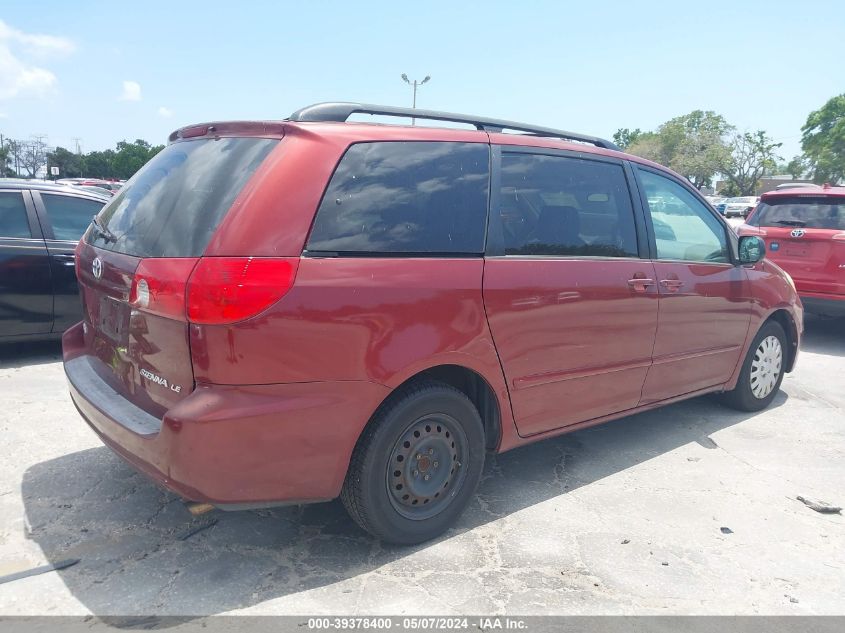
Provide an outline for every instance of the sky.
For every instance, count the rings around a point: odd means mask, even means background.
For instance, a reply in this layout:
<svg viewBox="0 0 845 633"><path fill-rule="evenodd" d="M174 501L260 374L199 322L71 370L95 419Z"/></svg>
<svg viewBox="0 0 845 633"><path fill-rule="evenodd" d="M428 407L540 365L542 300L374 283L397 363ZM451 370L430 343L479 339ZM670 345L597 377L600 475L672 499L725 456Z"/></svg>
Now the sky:
<svg viewBox="0 0 845 633"><path fill-rule="evenodd" d="M787 160L800 152L800 129L808 114L845 89L845 7L840 1L759 2L537 1L437 2L250 2L192 1L0 0L0 135L20 139L43 134L50 145L75 149L78 138L83 152L113 147L117 141L141 138L154 144L165 143L169 132L189 123L231 119L281 119L304 105L324 101L348 101L409 106L413 95L400 76L432 79L418 89L417 106L515 120L610 138L619 127L653 129L670 118L698 109L717 111L741 131L764 130L783 145L779 154Z"/></svg>

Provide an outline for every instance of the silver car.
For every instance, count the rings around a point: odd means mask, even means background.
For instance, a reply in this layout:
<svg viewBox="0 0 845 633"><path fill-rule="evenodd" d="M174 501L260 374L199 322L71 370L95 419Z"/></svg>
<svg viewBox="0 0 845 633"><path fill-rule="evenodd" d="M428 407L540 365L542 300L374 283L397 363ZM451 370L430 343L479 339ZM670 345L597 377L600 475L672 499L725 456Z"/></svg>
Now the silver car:
<svg viewBox="0 0 845 633"><path fill-rule="evenodd" d="M736 216L739 217L747 217L749 213L753 210L760 201L760 197L750 196L738 197L729 198L725 201L725 205L723 215L728 218Z"/></svg>

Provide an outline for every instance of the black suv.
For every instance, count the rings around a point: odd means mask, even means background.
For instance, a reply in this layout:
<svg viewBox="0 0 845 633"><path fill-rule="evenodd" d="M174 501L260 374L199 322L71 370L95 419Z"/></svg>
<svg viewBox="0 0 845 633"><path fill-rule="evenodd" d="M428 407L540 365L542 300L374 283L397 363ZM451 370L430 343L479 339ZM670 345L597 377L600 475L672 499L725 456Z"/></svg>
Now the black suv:
<svg viewBox="0 0 845 633"><path fill-rule="evenodd" d="M66 329L81 318L82 313L74 268L74 248L94 216L110 198L106 195L102 196L68 186L0 178L0 342L34 338L58 337Z"/></svg>

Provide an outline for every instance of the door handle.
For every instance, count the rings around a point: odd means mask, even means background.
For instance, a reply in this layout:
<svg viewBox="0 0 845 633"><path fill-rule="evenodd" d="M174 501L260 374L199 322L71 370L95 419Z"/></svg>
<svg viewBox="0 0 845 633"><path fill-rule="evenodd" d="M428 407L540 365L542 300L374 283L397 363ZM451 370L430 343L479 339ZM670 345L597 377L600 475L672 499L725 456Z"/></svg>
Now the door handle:
<svg viewBox="0 0 845 633"><path fill-rule="evenodd" d="M51 255L56 262L68 267L71 267L75 265L75 255L72 253L52 253Z"/></svg>
<svg viewBox="0 0 845 633"><path fill-rule="evenodd" d="M664 279L659 282L667 291L672 292L677 292L683 285L683 281L676 279Z"/></svg>
<svg viewBox="0 0 845 633"><path fill-rule="evenodd" d="M648 287L654 284L654 280L646 278L634 277L636 278L629 279L627 283L634 291L639 292L646 292Z"/></svg>

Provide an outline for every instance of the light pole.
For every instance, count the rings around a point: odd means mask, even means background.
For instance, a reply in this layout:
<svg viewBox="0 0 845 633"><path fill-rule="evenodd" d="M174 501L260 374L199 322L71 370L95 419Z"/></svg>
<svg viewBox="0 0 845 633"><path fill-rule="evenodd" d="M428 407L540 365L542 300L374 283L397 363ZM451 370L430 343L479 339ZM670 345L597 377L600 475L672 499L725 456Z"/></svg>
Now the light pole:
<svg viewBox="0 0 845 633"><path fill-rule="evenodd" d="M415 108L416 106L416 95L418 86L420 86L428 82L431 78L430 76L426 76L422 81L412 80L414 81L409 80L408 76L404 73L400 76L404 81L413 87L413 96L412 107ZM415 119L416 118L412 117L412 125L415 125Z"/></svg>

